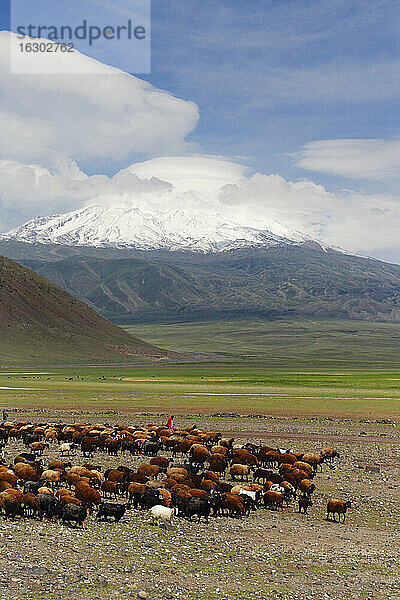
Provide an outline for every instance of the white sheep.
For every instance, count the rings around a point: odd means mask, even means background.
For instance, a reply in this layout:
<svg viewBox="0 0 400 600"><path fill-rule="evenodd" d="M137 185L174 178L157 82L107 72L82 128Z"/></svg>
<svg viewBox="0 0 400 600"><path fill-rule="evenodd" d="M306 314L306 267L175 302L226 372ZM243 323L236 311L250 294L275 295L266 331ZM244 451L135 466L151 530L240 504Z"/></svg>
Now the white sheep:
<svg viewBox="0 0 400 600"><path fill-rule="evenodd" d="M285 489L281 486L278 484L273 484L270 489L270 491L280 492L281 493L285 493Z"/></svg>
<svg viewBox="0 0 400 600"><path fill-rule="evenodd" d="M160 521L164 523L171 523L173 515L177 513L177 508L172 508L166 507L162 505L154 505L149 511L152 517L153 522L159 524Z"/></svg>
<svg viewBox="0 0 400 600"><path fill-rule="evenodd" d="M74 449L74 445L70 443L63 443L62 445L61 443L59 450L60 450L60 454L63 455L65 453L69 454Z"/></svg>

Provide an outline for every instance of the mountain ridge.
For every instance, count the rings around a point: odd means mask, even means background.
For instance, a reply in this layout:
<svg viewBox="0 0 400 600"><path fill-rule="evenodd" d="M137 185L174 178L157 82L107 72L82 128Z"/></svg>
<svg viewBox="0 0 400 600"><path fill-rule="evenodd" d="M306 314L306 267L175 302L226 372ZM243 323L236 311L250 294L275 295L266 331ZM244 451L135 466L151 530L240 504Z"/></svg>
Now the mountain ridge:
<svg viewBox="0 0 400 600"><path fill-rule="evenodd" d="M0 256L0 364L51 364L68 362L100 364L106 362L122 363L132 361L132 357L148 360L168 357L169 353L159 349L129 334L97 313L87 305L33 271L7 258Z"/></svg>
<svg viewBox="0 0 400 600"><path fill-rule="evenodd" d="M309 242L320 243L307 236L275 220L268 220L262 228L258 225L242 224L218 214L210 215L199 213L195 214L187 210L143 210L137 207L131 208L104 206L94 204L72 212L44 217L37 217L18 227L0 236L1 240L13 240L31 243L52 243L76 246L131 248L143 250L189 251L207 253L221 252L246 247L270 247L284 245L293 245Z"/></svg>
<svg viewBox="0 0 400 600"><path fill-rule="evenodd" d="M175 322L216 319L266 318L270 319L295 318L340 318L344 319L394 321L400 321L400 265L344 254L309 243L291 246L275 246L267 248L247 248L218 253L143 251L128 249L81 247L36 244L31 245L20 242L0 240L0 252L18 260L87 303L112 321L121 324L140 322Z"/></svg>

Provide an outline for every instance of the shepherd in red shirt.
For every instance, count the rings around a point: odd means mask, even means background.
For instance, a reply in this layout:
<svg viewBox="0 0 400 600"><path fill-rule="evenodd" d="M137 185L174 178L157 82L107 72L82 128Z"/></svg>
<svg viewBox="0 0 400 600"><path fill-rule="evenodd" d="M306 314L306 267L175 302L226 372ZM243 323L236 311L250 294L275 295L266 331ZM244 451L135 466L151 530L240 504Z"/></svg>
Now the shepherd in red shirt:
<svg viewBox="0 0 400 600"><path fill-rule="evenodd" d="M167 427L171 429L173 428L173 422L174 416L170 416L170 417L167 422Z"/></svg>

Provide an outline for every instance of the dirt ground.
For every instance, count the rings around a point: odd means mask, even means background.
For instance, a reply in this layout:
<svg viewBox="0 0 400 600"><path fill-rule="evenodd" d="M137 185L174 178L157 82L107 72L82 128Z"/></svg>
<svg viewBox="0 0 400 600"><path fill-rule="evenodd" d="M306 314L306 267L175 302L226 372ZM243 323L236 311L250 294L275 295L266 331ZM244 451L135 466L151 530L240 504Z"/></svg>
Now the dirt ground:
<svg viewBox="0 0 400 600"><path fill-rule="evenodd" d="M260 509L245 518L211 517L209 523L192 523L177 517L170 528L151 525L147 512L130 509L119 524L96 522L92 515L87 519L83 530L66 527L56 523L31 519L9 521L0 516L0 599L42 599L62 600L147 598L151 600L278 599L297 600L400 599L400 449L398 429L393 423L248 417L232 416L211 416L179 416L177 425L191 425L233 434L238 442L249 440L300 451L319 450L326 445L333 445L341 454L334 470L325 465L315 480L317 488L309 515L299 515L295 502L282 512ZM164 416L99 413L21 412L12 419L71 422L77 421L139 424L165 421ZM353 501L345 524L326 522L326 501L333 497ZM110 457L98 452L91 461L106 468L120 465L137 466L149 459L126 456ZM23 446L20 442L6 446L6 462L10 463ZM45 462L60 455L54 443L45 454ZM71 458L73 465L86 462L79 452Z"/></svg>

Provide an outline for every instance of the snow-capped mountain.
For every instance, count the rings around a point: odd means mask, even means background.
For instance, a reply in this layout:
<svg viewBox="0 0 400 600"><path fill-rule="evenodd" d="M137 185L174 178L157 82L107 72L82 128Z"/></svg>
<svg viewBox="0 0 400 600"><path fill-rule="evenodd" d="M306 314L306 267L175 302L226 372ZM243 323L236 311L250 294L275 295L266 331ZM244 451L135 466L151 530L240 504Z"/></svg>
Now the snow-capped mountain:
<svg viewBox="0 0 400 600"><path fill-rule="evenodd" d="M172 210L163 212L155 210L146 210L111 206L91 205L84 208L65 214L34 218L28 222L0 236L1 239L11 239L24 242L84 246L132 248L140 250L162 249L171 251L178 250L205 252L219 252L244 247L290 245L311 241L309 237L293 230L278 222L271 220L262 223L260 228L247 226L225 218L221 215L195 214L187 210Z"/></svg>

